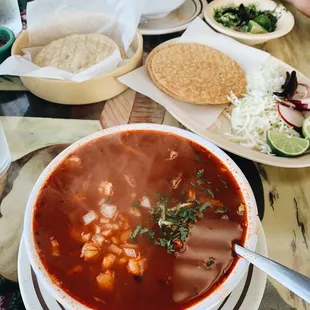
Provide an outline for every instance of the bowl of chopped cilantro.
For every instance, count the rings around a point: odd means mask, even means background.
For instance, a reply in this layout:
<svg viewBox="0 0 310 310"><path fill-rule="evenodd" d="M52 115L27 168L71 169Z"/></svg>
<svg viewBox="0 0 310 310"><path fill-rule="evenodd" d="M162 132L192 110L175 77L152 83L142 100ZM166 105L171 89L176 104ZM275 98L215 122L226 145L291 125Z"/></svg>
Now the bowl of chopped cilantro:
<svg viewBox="0 0 310 310"><path fill-rule="evenodd" d="M294 17L284 6L271 0L260 0L259 2L255 2L255 0L216 0L205 6L204 14L206 22L214 29L224 34L232 37L243 43L250 45L255 45L284 36L291 31L294 25Z"/></svg>
<svg viewBox="0 0 310 310"><path fill-rule="evenodd" d="M15 39L14 33L9 29L5 27L1 26L0 27L0 64L8 57L9 57L11 52L11 48Z"/></svg>

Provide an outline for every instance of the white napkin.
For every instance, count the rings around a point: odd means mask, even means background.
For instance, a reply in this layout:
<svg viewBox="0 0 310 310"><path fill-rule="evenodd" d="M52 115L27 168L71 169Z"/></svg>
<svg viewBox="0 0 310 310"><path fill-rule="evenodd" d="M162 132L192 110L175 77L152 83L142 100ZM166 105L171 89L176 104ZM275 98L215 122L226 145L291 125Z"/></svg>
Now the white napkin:
<svg viewBox="0 0 310 310"><path fill-rule="evenodd" d="M42 68L31 62L42 48L53 40L73 34L78 34L99 33L104 34L114 40L119 46L123 50L131 57L130 45L135 35L138 26L145 0L65 0L36 0L28 4L27 9L27 19L29 42L29 47L23 51L29 53L25 57L17 56L10 56L0 67L0 75L9 75L26 76L48 78L81 82L97 76L101 76L115 70L118 67L124 64L128 59L123 61L118 50L111 56L99 63L77 74L73 74L59 69L48 67Z"/></svg>
<svg viewBox="0 0 310 310"><path fill-rule="evenodd" d="M19 7L18 2L18 0L1 0L0 9L0 25L6 27L10 29L14 32L15 35L18 35L22 29L22 25Z"/></svg>
<svg viewBox="0 0 310 310"><path fill-rule="evenodd" d="M22 234L23 226L24 212L29 195L35 182L43 170L50 162L64 147L62 144L70 144L86 136L102 129L100 125L99 121L87 120L70 120L43 118L11 117L0 117L0 122L2 122L6 135L12 157L13 163L8 173L8 179L0 175L0 198L6 185L9 191L2 201L0 200L0 208L2 216L0 219L0 274L13 281L17 281L17 262L18 250ZM1 297L0 300L0 310L5 310L1 306ZM13 186L10 190L9 183Z"/></svg>
<svg viewBox="0 0 310 310"><path fill-rule="evenodd" d="M121 82L138 92L148 97L157 102L167 109L176 119L181 120L187 119L189 124L193 122L199 124L205 128L212 126L227 105L196 105L183 102L173 98L162 91L154 84L149 75L145 66L143 66L119 78ZM180 42L192 42L204 44L214 48L226 54L240 64L246 75L259 68L263 65L270 55L260 50L250 47L238 42L233 39L215 32L205 23L200 18L196 18L184 33L177 41Z"/></svg>

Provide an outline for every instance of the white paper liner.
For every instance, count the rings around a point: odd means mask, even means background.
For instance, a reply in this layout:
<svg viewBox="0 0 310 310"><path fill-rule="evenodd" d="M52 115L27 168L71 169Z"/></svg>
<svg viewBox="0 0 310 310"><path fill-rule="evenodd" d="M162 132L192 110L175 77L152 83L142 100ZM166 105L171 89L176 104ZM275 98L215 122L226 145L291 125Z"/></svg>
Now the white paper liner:
<svg viewBox="0 0 310 310"><path fill-rule="evenodd" d="M123 60L118 50L109 57L101 62L79 73L75 74L51 67L40 67L31 62L42 48L54 40L73 34L81 34L100 33L107 36L117 43L121 50L127 52L129 58L133 53L128 51L135 36L144 4L144 0L91 0L87 1L83 0L36 0L28 4L27 9L27 18L29 43L29 47L24 51L29 53L23 57L19 56L10 56L0 67L0 75L10 75L36 77L64 80L71 80L77 82L81 82L91 78L104 75L113 71L118 67L123 65L128 62L128 58Z"/></svg>
<svg viewBox="0 0 310 310"><path fill-rule="evenodd" d="M149 75L145 66L143 66L119 78L121 82L138 92L148 97L157 102L167 109L171 114L178 118L189 118L191 122L197 123L207 129L214 124L221 113L225 109L226 105L197 105L184 102L173 98L162 91L155 85ZM224 53L236 61L242 68L246 75L254 70L258 70L265 62L269 58L270 54L254 48L250 47L238 42L231 38L215 32L204 22L198 16L191 24L181 37L178 40L178 42L187 42L200 43L214 48Z"/></svg>

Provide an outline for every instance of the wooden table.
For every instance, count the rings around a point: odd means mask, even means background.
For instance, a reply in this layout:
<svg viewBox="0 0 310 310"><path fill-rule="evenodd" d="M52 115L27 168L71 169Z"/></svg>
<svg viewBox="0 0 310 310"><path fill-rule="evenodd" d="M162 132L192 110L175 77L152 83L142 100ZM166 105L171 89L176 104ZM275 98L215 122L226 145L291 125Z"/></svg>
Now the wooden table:
<svg viewBox="0 0 310 310"><path fill-rule="evenodd" d="M304 169L282 169L259 164L254 165L249 161L234 157L238 164L242 166L248 177L253 177L252 184L257 199L259 203L262 220L268 244L269 257L310 277L310 168ZM57 118L99 120L102 128L131 123L147 122L183 127L163 107L146 97L129 89L117 97L107 101L85 106L64 106L46 102L23 90L17 80L10 83L4 83L0 81L0 89L16 89L12 91L0 91L0 116L5 116L1 120L12 124L18 120L11 116L32 117L30 129L37 130L35 124L45 122L37 117L50 118ZM295 28L289 35L256 47L266 51L296 68L310 78L310 20L297 11L292 6L288 5L296 20ZM310 305L306 303L275 281L270 279L272 285L268 284L261 309L295 309L305 310L310 309ZM19 154L16 159L21 158L36 148L52 143L50 140L41 143L37 142L23 149L20 145L13 146L15 154ZM145 38L145 57L151 48L164 41L180 34ZM9 143L13 145L17 139L14 126L6 126ZM1 201L7 193L0 189L0 209ZM274 286L281 296L272 292ZM16 280L16 276L12 272L9 277ZM258 181L254 176L259 176Z"/></svg>

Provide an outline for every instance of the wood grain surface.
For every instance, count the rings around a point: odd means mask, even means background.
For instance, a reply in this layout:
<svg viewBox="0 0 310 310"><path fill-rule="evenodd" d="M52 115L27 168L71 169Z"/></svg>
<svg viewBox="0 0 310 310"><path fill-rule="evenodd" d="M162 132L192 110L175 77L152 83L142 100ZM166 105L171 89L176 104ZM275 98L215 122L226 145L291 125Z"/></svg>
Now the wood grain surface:
<svg viewBox="0 0 310 310"><path fill-rule="evenodd" d="M310 169L288 169L278 168L262 165L258 165L264 185L266 211L263 223L268 243L269 256L273 259L310 277ZM108 101L103 110L101 120L102 127L108 127L128 123L144 122L155 123L161 123L179 127L183 127L164 108L152 100L132 91L128 90L119 96ZM284 3L293 14L296 22L294 29L286 36L255 47L266 51L283 61L291 65L310 78L310 19L298 12L293 5ZM299 310L309 310L310 306L283 286L274 280L270 279L284 300L293 307Z"/></svg>

